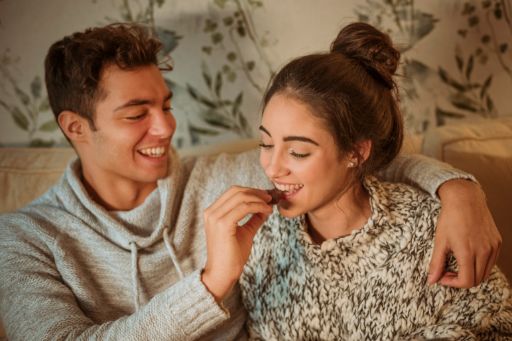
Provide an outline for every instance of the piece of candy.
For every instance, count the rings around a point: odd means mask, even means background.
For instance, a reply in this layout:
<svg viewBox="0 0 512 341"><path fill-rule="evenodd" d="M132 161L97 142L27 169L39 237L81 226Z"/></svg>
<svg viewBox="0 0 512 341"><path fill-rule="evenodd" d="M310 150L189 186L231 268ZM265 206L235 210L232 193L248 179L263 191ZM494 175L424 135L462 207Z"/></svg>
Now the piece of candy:
<svg viewBox="0 0 512 341"><path fill-rule="evenodd" d="M280 200L282 200L284 196L284 192L277 189L278 188L275 188L267 190L267 193L273 197L269 203L270 205L274 205L278 204Z"/></svg>

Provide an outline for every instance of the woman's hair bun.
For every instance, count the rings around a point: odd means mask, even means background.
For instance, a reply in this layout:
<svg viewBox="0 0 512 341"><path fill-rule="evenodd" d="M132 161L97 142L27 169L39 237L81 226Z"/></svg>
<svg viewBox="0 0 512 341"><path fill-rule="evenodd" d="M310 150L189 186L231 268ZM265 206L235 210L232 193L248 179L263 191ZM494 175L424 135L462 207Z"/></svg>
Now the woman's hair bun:
<svg viewBox="0 0 512 341"><path fill-rule="evenodd" d="M391 40L389 36L370 25L365 23L352 23L343 28L331 45L331 53L341 53L346 57L354 60L360 63L373 77L382 82L388 89L393 89L395 85L393 78L398 66L400 56L400 52L394 48Z"/></svg>

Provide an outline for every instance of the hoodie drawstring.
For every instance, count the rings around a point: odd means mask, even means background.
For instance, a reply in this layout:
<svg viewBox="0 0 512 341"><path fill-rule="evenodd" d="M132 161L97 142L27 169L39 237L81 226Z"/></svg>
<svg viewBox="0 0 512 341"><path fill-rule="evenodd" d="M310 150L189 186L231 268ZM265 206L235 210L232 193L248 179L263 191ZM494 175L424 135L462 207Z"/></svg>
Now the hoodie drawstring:
<svg viewBox="0 0 512 341"><path fill-rule="evenodd" d="M134 303L136 310L139 310L140 306L140 286L141 288L140 280L138 274L138 249L135 241L129 242L131 253L131 266L132 284L132 288ZM164 243L166 247L170 257L180 279L180 280L184 278L183 272L180 266L174 249L169 241L168 232L169 231L168 227L164 227L163 231L163 235Z"/></svg>
<svg viewBox="0 0 512 341"><path fill-rule="evenodd" d="M138 311L140 307L139 294L140 283L138 273L138 263L137 265L138 257L138 251L136 243L132 241L132 242L128 243L130 244L131 252L131 258L132 272L131 270L132 278L132 287L135 307L137 311Z"/></svg>
<svg viewBox="0 0 512 341"><path fill-rule="evenodd" d="M171 259L175 267L179 277L181 281L184 277L182 270L180 266L174 249L170 243L169 241L168 232L168 228L166 225L163 230L163 235L164 243L167 249Z"/></svg>

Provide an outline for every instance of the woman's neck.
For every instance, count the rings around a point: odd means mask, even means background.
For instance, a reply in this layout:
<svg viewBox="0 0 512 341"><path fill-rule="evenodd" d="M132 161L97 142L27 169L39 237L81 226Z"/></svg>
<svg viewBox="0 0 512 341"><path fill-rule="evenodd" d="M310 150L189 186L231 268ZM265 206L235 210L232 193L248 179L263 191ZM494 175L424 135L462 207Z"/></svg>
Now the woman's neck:
<svg viewBox="0 0 512 341"><path fill-rule="evenodd" d="M371 211L368 193L360 182L355 182L347 191L319 210L313 212L309 212L306 216L308 227L308 232L315 244L319 244L328 239L333 239L348 235L353 231L361 228L367 221L371 215Z"/></svg>

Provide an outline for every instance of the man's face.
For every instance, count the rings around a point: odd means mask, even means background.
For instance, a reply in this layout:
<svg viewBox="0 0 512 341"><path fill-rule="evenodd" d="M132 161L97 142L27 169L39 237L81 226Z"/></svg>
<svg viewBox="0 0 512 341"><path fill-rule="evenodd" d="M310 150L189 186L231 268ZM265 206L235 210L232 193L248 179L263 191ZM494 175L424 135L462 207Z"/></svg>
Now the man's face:
<svg viewBox="0 0 512 341"><path fill-rule="evenodd" d="M172 114L170 105L171 93L167 87L159 69L154 65L140 67L132 70L123 70L113 65L106 67L101 76L100 85L106 95L98 101L95 108L94 121L96 130L92 131L87 125L88 135L87 141L80 146L79 151L85 179L94 187L99 185L120 186L129 185L141 186L154 185L158 179L165 177L168 171L168 157L170 141L176 127L176 122Z"/></svg>

